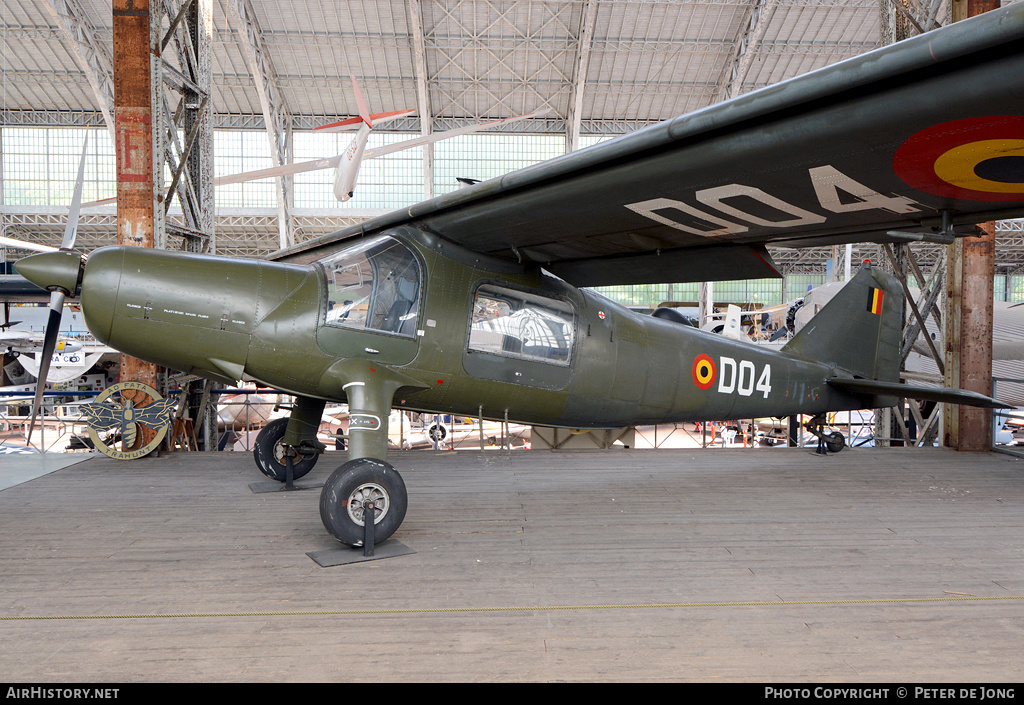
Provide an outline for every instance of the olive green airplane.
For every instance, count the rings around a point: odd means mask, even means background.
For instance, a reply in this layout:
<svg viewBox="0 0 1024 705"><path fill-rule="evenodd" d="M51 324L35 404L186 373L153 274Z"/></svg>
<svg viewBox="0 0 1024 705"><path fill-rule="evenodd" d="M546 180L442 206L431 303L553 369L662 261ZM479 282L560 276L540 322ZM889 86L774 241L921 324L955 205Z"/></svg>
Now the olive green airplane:
<svg viewBox="0 0 1024 705"><path fill-rule="evenodd" d="M98 339L123 352L170 368L230 383L245 377L297 397L290 417L263 429L254 455L261 472L282 481L307 474L325 448L314 437L326 400L349 404L348 460L325 483L319 505L327 531L347 545L361 544L366 503L373 501L375 540L383 541L401 525L408 504L404 481L387 460L388 411L395 408L571 428L609 428L638 424L793 415L889 406L901 397L998 407L991 398L959 390L903 385L898 374L904 295L896 279L869 264L782 349L774 352L662 318L636 314L585 286L779 277L765 245L801 247L854 242L944 242L975 233L974 223L1024 215L1024 5L1018 3L682 117L391 213L255 261L120 246L97 249L86 258L70 250L33 255L18 261L17 271L57 297L80 296L86 322Z"/></svg>

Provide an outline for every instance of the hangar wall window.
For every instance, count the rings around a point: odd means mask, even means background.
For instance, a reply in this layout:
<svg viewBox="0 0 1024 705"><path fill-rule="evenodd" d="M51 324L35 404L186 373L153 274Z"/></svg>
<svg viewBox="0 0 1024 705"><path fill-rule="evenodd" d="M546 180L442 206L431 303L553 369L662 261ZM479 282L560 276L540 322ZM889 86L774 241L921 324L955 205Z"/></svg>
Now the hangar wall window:
<svg viewBox="0 0 1024 705"><path fill-rule="evenodd" d="M726 302L769 306L781 304L803 296L807 290L808 285L816 286L824 282L824 275L790 275L783 279L767 279L713 282L713 294L716 302ZM699 283L686 283L643 285L627 285L594 287L598 293L618 303L633 307L652 309L669 302L697 305L699 298Z"/></svg>
<svg viewBox="0 0 1024 705"><path fill-rule="evenodd" d="M262 131L227 131L217 130L213 132L214 154L214 170L216 176L224 176L237 173L273 167L273 162L266 133ZM217 207L259 207L276 208L277 201L276 186L274 177L240 183L222 185L215 188L215 202Z"/></svg>
<svg viewBox="0 0 1024 705"><path fill-rule="evenodd" d="M379 236L355 245L320 261L327 277L327 324L393 333L410 337L415 335L419 303L420 267L415 255L404 245L389 236Z"/></svg>
<svg viewBox="0 0 1024 705"><path fill-rule="evenodd" d="M464 135L434 143L434 193L438 195L457 190L460 186L458 178L463 177L481 180L487 180L565 153L565 135L529 135L508 133L504 134L476 134Z"/></svg>
<svg viewBox="0 0 1024 705"><path fill-rule="evenodd" d="M69 206L73 196L83 145L88 134L86 169L83 184L83 202L116 196L115 157L113 143L107 130L100 128L59 128L5 127L2 131L3 196L5 205L30 206Z"/></svg>
<svg viewBox="0 0 1024 705"><path fill-rule="evenodd" d="M0 135L4 205L67 206L71 201L84 135L89 133L89 151L83 200L88 201L116 196L115 150L108 131L101 127L4 127ZM424 199L423 146L363 160L353 198L341 203L333 195L334 169L317 170L294 175L293 206L298 209L326 208L331 210L392 209L410 206ZM460 188L457 176L486 180L564 153L565 136L500 133L461 136L435 144L435 193L439 195ZM213 133L214 174L220 176L273 167L273 160L264 130L215 129ZM219 208L277 208L277 195L274 177L215 187L215 205ZM352 139L352 133L318 133L296 132L293 136L293 157L296 162L321 159L343 153ZM366 147L372 149L421 136L417 133L373 132ZM585 136L580 140L583 146L608 138ZM164 184L171 182L170 168L164 167ZM179 130L179 142L186 136Z"/></svg>
<svg viewBox="0 0 1024 705"><path fill-rule="evenodd" d="M574 313L570 303L513 290L484 285L478 289L473 308L469 339L469 351L532 359L568 366L574 338Z"/></svg>

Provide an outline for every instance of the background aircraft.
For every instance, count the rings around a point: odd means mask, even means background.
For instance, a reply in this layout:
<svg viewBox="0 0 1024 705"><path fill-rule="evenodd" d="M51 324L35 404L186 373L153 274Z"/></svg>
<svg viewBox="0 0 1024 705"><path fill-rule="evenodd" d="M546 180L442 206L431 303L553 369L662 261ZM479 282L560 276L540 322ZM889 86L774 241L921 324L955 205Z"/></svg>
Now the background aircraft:
<svg viewBox="0 0 1024 705"><path fill-rule="evenodd" d="M765 244L798 246L963 236L974 223L1024 215L1024 174L1017 171L1024 120L1024 83L1004 78L1024 73L1024 3L1019 3L649 128L403 209L276 253L264 261L125 247L100 248L85 259L71 250L33 255L16 263L20 274L59 297L80 295L87 322L95 337L126 353L168 367L230 383L244 377L297 397L287 424L269 424L257 439L256 461L263 473L281 480L309 472L324 448L315 435L328 399L349 404L348 458L326 481L320 500L321 519L330 533L349 545L361 544L365 522L372 515L378 542L393 534L404 518L408 495L400 474L386 461L389 411L394 408L570 428L601 428L714 419L823 414L832 410L889 407L900 397L998 407L989 397L959 390L899 384L903 291L895 278L867 265L781 351L773 351L623 308L587 289L595 285L778 277Z"/></svg>
<svg viewBox="0 0 1024 705"><path fill-rule="evenodd" d="M36 353L42 351L44 340L44 334L29 331L0 329L0 351L17 357L24 353ZM80 341L66 340L58 340L55 350L56 353L73 353L81 351L83 346ZM17 325L16 321L9 325Z"/></svg>
<svg viewBox="0 0 1024 705"><path fill-rule="evenodd" d="M331 168L335 169L333 193L338 200L344 202L353 196L359 169L363 160L381 156L461 135L474 133L505 124L545 114L543 111L488 122L402 141L372 149L366 149L368 138L373 129L387 122L413 114L415 110L407 110L370 114L355 77L350 75L360 116L313 128L318 132L335 132L359 124L358 130L344 153L330 158L224 176L214 180L215 185L229 184L281 175Z"/></svg>
<svg viewBox="0 0 1024 705"><path fill-rule="evenodd" d="M482 131L506 124L545 114L549 111L540 111L409 139L375 148L366 149L371 130L388 122L414 114L416 110L403 110L370 114L355 77L350 75L359 111L359 116L314 128L318 132L335 132L354 125L360 126L346 150L341 154L326 158L215 177L213 181L214 186L224 185L327 169L335 169L333 192L339 201L344 202L352 199L360 167L363 161L434 142ZM91 207L116 202L116 197L84 203L82 207Z"/></svg>

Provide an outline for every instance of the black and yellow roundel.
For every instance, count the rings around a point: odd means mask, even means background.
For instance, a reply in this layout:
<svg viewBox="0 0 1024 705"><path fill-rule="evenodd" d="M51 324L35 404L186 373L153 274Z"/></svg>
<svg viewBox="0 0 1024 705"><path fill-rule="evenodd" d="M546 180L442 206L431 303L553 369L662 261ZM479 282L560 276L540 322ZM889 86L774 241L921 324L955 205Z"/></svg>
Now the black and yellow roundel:
<svg viewBox="0 0 1024 705"><path fill-rule="evenodd" d="M705 354L701 354L695 359L692 371L693 379L697 387L703 390L710 388L714 381L716 376L716 368L712 358Z"/></svg>
<svg viewBox="0 0 1024 705"><path fill-rule="evenodd" d="M934 195L963 200L1008 202L1024 200L1024 118L1017 116L991 116L963 119L939 124L916 133L901 145L894 156L893 165L896 174L908 185Z"/></svg>

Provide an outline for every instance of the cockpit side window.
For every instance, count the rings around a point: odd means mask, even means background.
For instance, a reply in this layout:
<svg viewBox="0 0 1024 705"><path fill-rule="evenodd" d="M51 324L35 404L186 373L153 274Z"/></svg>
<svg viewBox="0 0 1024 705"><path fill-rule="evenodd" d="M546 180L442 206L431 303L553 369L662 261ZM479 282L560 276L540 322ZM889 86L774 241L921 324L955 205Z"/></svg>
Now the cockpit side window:
<svg viewBox="0 0 1024 705"><path fill-rule="evenodd" d="M569 364L573 342L574 312L571 305L563 301L518 291L485 285L478 288L471 319L468 346L470 352L481 352L540 361L564 366Z"/></svg>
<svg viewBox="0 0 1024 705"><path fill-rule="evenodd" d="M421 274L419 262L408 247L388 236L380 236L360 243L321 260L327 279L327 325L368 329L412 337L415 333L418 314Z"/></svg>

